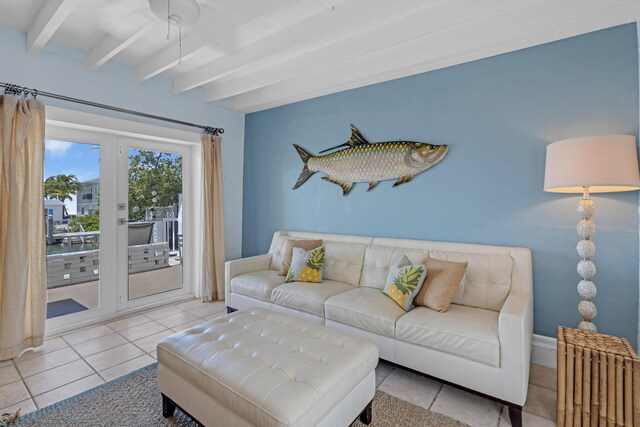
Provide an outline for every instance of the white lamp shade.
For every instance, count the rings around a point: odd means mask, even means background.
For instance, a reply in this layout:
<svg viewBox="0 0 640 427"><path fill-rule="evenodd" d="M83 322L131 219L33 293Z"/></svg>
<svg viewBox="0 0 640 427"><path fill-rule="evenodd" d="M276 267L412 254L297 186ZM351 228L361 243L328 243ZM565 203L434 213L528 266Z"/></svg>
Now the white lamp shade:
<svg viewBox="0 0 640 427"><path fill-rule="evenodd" d="M593 193L630 191L640 189L640 178L635 136L627 135L606 135L574 138L558 141L547 146L544 189L549 192L566 193L582 193L585 186Z"/></svg>

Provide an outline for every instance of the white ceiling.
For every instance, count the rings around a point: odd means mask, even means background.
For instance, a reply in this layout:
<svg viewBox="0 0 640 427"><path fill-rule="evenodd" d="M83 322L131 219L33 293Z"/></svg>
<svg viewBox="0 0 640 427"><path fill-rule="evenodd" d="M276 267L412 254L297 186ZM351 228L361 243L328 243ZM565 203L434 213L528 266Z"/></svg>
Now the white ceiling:
<svg viewBox="0 0 640 427"><path fill-rule="evenodd" d="M230 98L234 109L243 112L253 112L313 97L462 63L634 21L638 18L640 0L199 0L201 14L197 25L182 30L182 63L178 64L178 28L173 26L170 40L166 40L167 24L153 15L146 0L0 0L0 25L18 28L28 33L27 51L35 55L51 40L88 51L88 69L95 70L111 59L135 65L137 84L163 73L173 79L173 92L180 93L201 86L205 88L207 103Z"/></svg>

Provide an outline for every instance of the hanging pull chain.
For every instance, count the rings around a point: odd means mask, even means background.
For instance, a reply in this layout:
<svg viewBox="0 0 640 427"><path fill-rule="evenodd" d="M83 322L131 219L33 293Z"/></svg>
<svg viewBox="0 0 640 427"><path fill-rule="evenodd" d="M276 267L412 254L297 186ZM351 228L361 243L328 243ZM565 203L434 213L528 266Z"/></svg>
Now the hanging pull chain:
<svg viewBox="0 0 640 427"><path fill-rule="evenodd" d="M182 26L179 26L179 60L178 65L180 65L182 61Z"/></svg>
<svg viewBox="0 0 640 427"><path fill-rule="evenodd" d="M168 24L167 33L167 40L171 39L170 38L171 23L170 16L171 18L170 0L167 0L167 26Z"/></svg>

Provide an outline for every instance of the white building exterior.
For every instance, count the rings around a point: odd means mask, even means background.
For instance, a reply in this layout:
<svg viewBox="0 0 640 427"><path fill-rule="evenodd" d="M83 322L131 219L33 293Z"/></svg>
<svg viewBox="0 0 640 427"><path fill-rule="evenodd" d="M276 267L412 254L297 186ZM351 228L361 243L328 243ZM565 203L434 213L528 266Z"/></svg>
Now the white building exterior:
<svg viewBox="0 0 640 427"><path fill-rule="evenodd" d="M58 200L54 199L44 199L44 207L47 214L47 218L52 215L54 223L63 221L63 209L64 203Z"/></svg>
<svg viewBox="0 0 640 427"><path fill-rule="evenodd" d="M99 177L88 181L81 182L82 188L78 193L76 199L77 216L81 216L90 214L97 210L99 206L100 182Z"/></svg>

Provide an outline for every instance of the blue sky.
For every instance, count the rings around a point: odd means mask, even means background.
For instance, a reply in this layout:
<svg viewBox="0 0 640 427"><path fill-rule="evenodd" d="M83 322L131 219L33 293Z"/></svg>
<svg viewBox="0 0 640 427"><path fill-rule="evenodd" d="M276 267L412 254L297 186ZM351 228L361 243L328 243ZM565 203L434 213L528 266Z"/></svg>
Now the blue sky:
<svg viewBox="0 0 640 427"><path fill-rule="evenodd" d="M98 145L46 139L45 142L45 151L44 178L60 174L70 175L71 174L76 175L77 179L81 182L93 179L100 176L100 151ZM72 200L64 202L69 214L76 214L76 203L75 196L72 196ZM129 156L137 154L140 151L133 149L129 149ZM171 154L171 157L178 158L182 156L178 154Z"/></svg>
<svg viewBox="0 0 640 427"><path fill-rule="evenodd" d="M44 175L45 179L50 176L61 174L75 174L79 181L84 181L99 177L100 170L99 166L100 151L98 145L52 140L45 140L45 152ZM64 202L70 214L76 214L76 203L74 196L73 200Z"/></svg>

